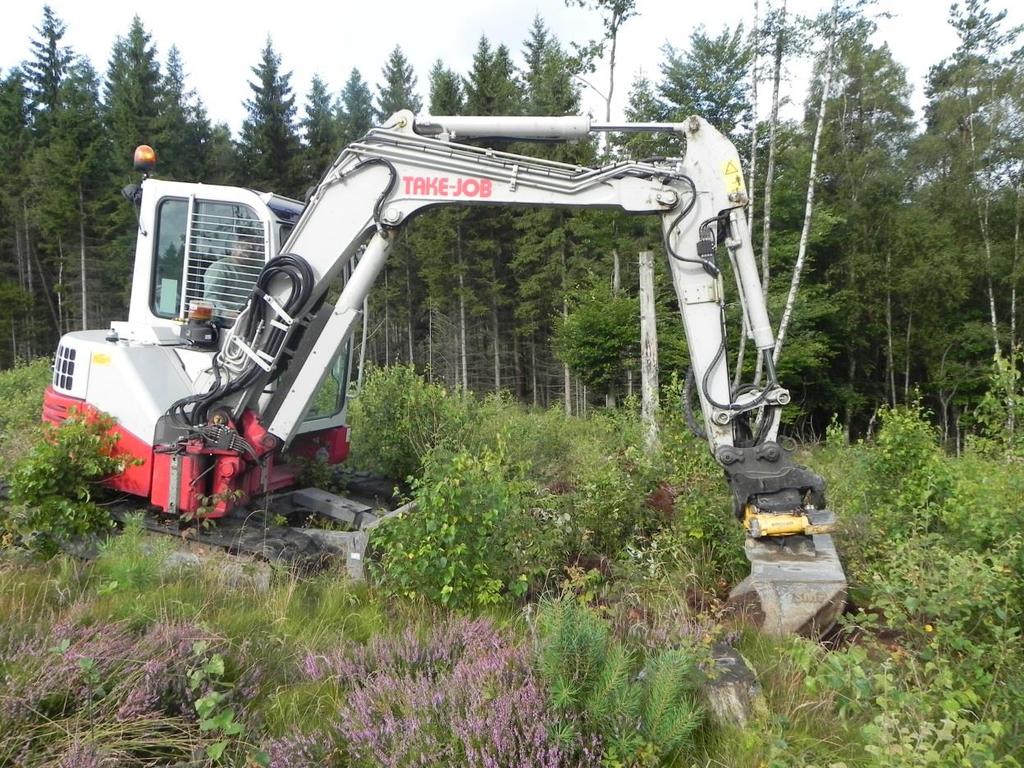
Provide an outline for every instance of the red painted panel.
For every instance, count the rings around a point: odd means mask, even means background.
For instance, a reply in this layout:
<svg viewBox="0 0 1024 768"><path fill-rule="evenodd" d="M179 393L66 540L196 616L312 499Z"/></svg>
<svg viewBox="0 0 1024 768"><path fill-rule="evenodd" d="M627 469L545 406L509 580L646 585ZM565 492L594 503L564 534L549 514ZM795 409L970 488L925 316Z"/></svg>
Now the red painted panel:
<svg viewBox="0 0 1024 768"><path fill-rule="evenodd" d="M153 446L116 423L111 431L118 436L117 444L119 452L124 453L129 460L129 464L123 472L105 481L106 485L125 492L148 498L150 494L153 468ZM56 392L52 387L48 386L44 394L42 417L44 421L54 425L59 425L69 418L74 411L89 416L94 416L99 412L86 401Z"/></svg>
<svg viewBox="0 0 1024 768"><path fill-rule="evenodd" d="M294 440L289 450L291 454L311 460L322 458L329 464L335 464L340 463L346 459L350 451L349 432L348 426L333 428L299 435Z"/></svg>

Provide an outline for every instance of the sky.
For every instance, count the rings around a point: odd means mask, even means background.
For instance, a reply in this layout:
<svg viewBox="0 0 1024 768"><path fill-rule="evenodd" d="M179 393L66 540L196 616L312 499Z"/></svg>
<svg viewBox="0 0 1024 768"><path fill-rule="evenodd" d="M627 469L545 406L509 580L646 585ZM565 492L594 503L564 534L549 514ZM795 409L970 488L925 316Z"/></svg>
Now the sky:
<svg viewBox="0 0 1024 768"><path fill-rule="evenodd" d="M517 61L534 16L538 13L562 43L588 41L602 34L598 14L567 5L563 0L448 0L442 4L397 0L354 3L347 0L284 3L250 0L246 3L184 0L146 5L128 0L103 0L102 4L77 0L50 0L49 4L68 28L63 42L90 59L98 71L105 72L115 37L126 35L134 15L139 14L163 61L171 44L179 46L189 83L201 96L213 122L227 122L236 134L245 116L244 102L250 95L251 71L270 35L301 106L312 76L317 73L337 95L355 66L375 91L388 54L399 43L416 71L419 89L425 101L429 71L436 58L462 74L468 73L479 36L508 45ZM742 21L748 29L753 17L754 0L729 3L686 0L637 0L638 15L621 28L612 118L621 119L630 84L640 72L657 81L664 44L684 49L693 29L703 24L710 33ZM925 101L923 87L928 68L953 52L957 38L946 22L950 3L945 0L877 0L872 12L879 15L876 43L887 42L897 61L906 66L919 118ZM4 3L4 22L0 29L0 75L30 56L30 42L43 15L41 0ZM809 58L791 63L782 90L790 96L789 116L798 115L810 75ZM609 72L601 66L582 87L584 110L602 119ZM809 15L828 9L828 0L788 0L788 12ZM992 0L994 10L1011 5L1009 21L1024 24L1024 4ZM767 99L759 99L760 116L767 114ZM769 0L759 0L762 14Z"/></svg>

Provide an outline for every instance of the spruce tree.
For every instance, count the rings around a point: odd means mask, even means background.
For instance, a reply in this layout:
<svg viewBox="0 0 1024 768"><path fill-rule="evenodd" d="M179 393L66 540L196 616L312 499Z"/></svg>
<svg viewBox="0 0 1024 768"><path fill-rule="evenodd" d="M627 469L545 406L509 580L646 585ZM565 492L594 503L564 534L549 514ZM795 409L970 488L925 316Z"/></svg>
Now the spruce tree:
<svg viewBox="0 0 1024 768"><path fill-rule="evenodd" d="M302 169L300 181L304 187L315 184L337 156L340 149L339 135L339 127L334 114L331 96L325 83L318 76L314 75L306 104L305 114L301 122L303 132Z"/></svg>
<svg viewBox="0 0 1024 768"><path fill-rule="evenodd" d="M432 68L430 74L430 97L429 108L432 115L456 115L462 112L464 99L462 81L458 74L444 65L439 58Z"/></svg>
<svg viewBox="0 0 1024 768"><path fill-rule="evenodd" d="M346 146L362 137L374 125L375 117L372 94L368 85L363 79L358 69L353 68L343 89L336 109L339 128L339 142L341 146Z"/></svg>
<svg viewBox="0 0 1024 768"><path fill-rule="evenodd" d="M160 172L162 177L188 181L206 181L206 174L209 157L212 130L203 103L194 90L187 87L184 68L178 48L172 45L168 53L165 71L160 88L160 112L157 119L157 136L155 143L160 159Z"/></svg>
<svg viewBox="0 0 1024 768"><path fill-rule="evenodd" d="M297 167L300 145L294 124L296 107L290 83L291 73L281 72L281 58L274 50L272 42L269 38L261 54L260 63L252 68L256 80L249 83L253 96L245 102L248 117L243 123L239 148L246 183L258 189L294 196L301 194L301 185L297 180Z"/></svg>
<svg viewBox="0 0 1024 768"><path fill-rule="evenodd" d="M400 46L396 46L392 51L382 72L383 81L378 88L378 103L376 112L378 121L383 121L397 111L407 109L418 115L422 107L422 101L416 93L416 77L412 66L408 63Z"/></svg>
<svg viewBox="0 0 1024 768"><path fill-rule="evenodd" d="M75 57L71 49L61 44L67 26L56 16L49 4L43 7L43 19L41 25L35 29L39 37L31 41L32 57L22 67L35 120L35 134L41 138L49 131L48 121L59 107L61 85Z"/></svg>
<svg viewBox="0 0 1024 768"><path fill-rule="evenodd" d="M105 89L105 103L108 123L112 133L115 156L123 159L123 167L128 171L134 149L140 144L153 144L158 137L158 116L162 100L160 88L161 76L156 50L139 17L135 15L127 35L116 39L107 71Z"/></svg>

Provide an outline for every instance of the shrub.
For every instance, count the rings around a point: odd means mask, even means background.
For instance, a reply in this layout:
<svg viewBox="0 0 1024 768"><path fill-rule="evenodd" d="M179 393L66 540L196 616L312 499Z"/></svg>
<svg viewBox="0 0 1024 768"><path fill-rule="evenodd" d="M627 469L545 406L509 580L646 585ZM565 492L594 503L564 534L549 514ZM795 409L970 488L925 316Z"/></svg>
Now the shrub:
<svg viewBox="0 0 1024 768"><path fill-rule="evenodd" d="M43 393L51 375L51 361L46 358L42 358L0 372L0 470L4 469L4 464L14 460L28 450L40 431Z"/></svg>
<svg viewBox="0 0 1024 768"><path fill-rule="evenodd" d="M546 728L551 717L542 688L531 666L528 647L515 643L486 620L451 619L439 622L423 637L411 631L376 639L367 646L306 658L302 664L306 675L315 680L331 677L347 692L340 710L334 737L347 759L342 764L358 766L441 765L492 766L561 766L573 755L575 765L597 764L596 754L585 750L581 741L571 738L560 744ZM326 753L324 741L313 738L307 742L296 739L298 757ZM293 763L282 760L281 765L304 764L297 760Z"/></svg>
<svg viewBox="0 0 1024 768"><path fill-rule="evenodd" d="M418 506L414 511L386 521L375 532L372 543L381 556L377 571L388 592L412 598L422 597L449 607L496 603L509 583L503 582L495 565L499 552L496 535L499 528L519 505L517 483L508 476L501 451L486 449L478 457L462 451L453 455L439 449L427 455L422 478L413 482L413 494Z"/></svg>
<svg viewBox="0 0 1024 768"><path fill-rule="evenodd" d="M917 406L886 408L881 410L882 425L870 468L874 477L876 496L873 502L879 512L878 522L884 524L887 535L905 535L927 531L934 524L937 508L950 491L950 478L934 429L929 423L924 412Z"/></svg>
<svg viewBox="0 0 1024 768"><path fill-rule="evenodd" d="M651 656L642 665L628 648L611 638L610 629L593 611L573 601L562 601L544 606L537 619L538 638L537 665L542 677L548 685L553 709L564 718L559 725L564 734L592 739L602 744L604 764L633 766L660 765L687 748L703 719L694 695L699 674L696 655L684 649L665 650Z"/></svg>
<svg viewBox="0 0 1024 768"><path fill-rule="evenodd" d="M125 469L125 460L116 451L117 436L109 431L114 422L106 416L96 417L74 415L58 428L47 427L45 438L37 443L31 452L16 464L11 483L11 497L14 504L8 506L0 520L0 526L27 546L43 554L53 554L60 545L72 539L108 528L111 524L108 514L93 502L93 490L99 481Z"/></svg>
<svg viewBox="0 0 1024 768"><path fill-rule="evenodd" d="M0 670L6 683L0 697L0 726L7 737L0 741L0 763L19 762L19 755L67 755L94 752L117 764L169 764L189 759L210 730L197 721L197 704L224 686L221 673L212 677L204 671L213 668L223 673L223 658L215 652L215 639L191 624L155 623L138 635L122 623L99 623L88 627L62 621L47 633L0 652ZM199 670L203 676L203 686L192 685ZM89 734L89 744L80 743L79 734Z"/></svg>
<svg viewBox="0 0 1024 768"><path fill-rule="evenodd" d="M352 432L353 463L365 468L399 480L418 475L427 453L437 445L454 445L468 419L468 406L461 398L449 395L442 386L427 383L411 366L391 366L370 371L358 396L352 400L349 415Z"/></svg>

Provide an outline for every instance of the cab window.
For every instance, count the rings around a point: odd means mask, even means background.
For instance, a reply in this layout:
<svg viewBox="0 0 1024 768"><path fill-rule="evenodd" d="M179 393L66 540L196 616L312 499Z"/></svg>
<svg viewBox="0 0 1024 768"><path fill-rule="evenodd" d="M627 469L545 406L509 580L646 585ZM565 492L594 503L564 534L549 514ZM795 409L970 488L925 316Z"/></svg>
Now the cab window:
<svg viewBox="0 0 1024 768"><path fill-rule="evenodd" d="M160 317L173 318L178 316L183 282L183 269L184 263L188 201L181 199L167 199L160 203L157 214L155 267L151 295L151 304L154 314Z"/></svg>

